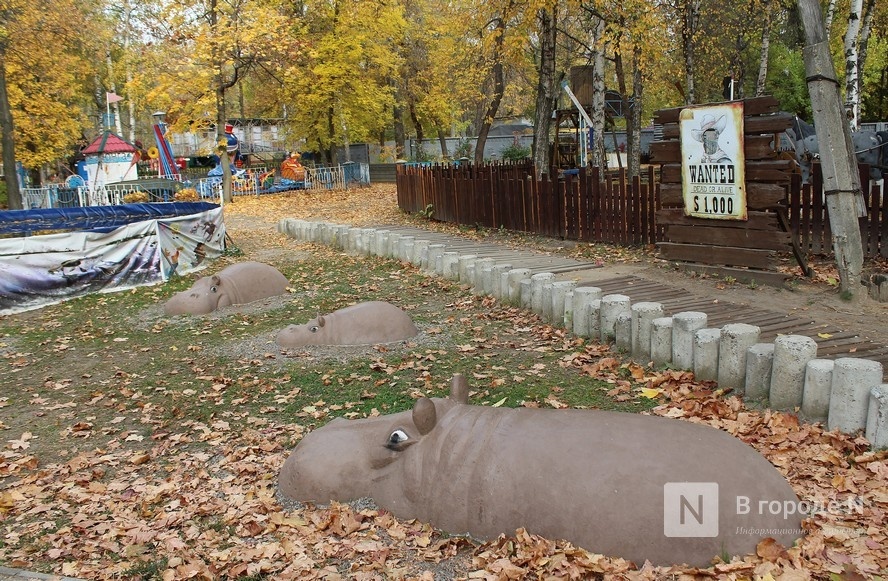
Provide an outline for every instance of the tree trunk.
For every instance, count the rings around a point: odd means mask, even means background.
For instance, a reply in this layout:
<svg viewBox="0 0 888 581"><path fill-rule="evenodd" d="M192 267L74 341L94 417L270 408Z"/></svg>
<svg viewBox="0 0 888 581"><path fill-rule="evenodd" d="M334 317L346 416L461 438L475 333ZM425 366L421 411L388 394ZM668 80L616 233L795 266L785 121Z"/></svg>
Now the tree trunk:
<svg viewBox="0 0 888 581"><path fill-rule="evenodd" d="M404 124L403 119L403 109L397 104L393 106L393 113L394 133L396 152L396 158L401 158L405 157L405 145L406 141Z"/></svg>
<svg viewBox="0 0 888 581"><path fill-rule="evenodd" d="M685 70L686 82L686 90L685 97L687 106L696 103L695 78L694 37L696 33L697 26L699 18L700 0L685 0L682 17L682 24L681 31Z"/></svg>
<svg viewBox="0 0 888 581"><path fill-rule="evenodd" d="M538 11L539 24L540 52L539 68L534 129L534 146L533 157L537 178L550 171L550 128L555 99L555 81L556 67L555 56L557 37L557 16L554 9L550 11L544 8Z"/></svg>
<svg viewBox="0 0 888 581"><path fill-rule="evenodd" d="M859 81L860 72L858 57L858 41L860 33L863 4L863 0L851 0L847 31L844 40L845 70L845 93L846 97L845 106L845 114L852 131L859 129L860 113L860 104Z"/></svg>
<svg viewBox="0 0 888 581"><path fill-rule="evenodd" d="M832 25L836 11L837 5L837 0L828 0L827 5L826 19L824 24L826 36L826 40L828 41L830 37L830 33Z"/></svg>
<svg viewBox="0 0 888 581"><path fill-rule="evenodd" d="M438 123L437 128L437 133L441 150L442 159L446 160L450 158L447 142L446 134L442 127Z"/></svg>
<svg viewBox="0 0 888 581"><path fill-rule="evenodd" d="M222 187L223 185L222 197L223 203L232 203L232 196L231 162L227 149L228 140L225 131L225 127L227 120L225 115L224 96L224 89L220 86L216 90L217 110L217 141L222 171Z"/></svg>
<svg viewBox="0 0 888 581"><path fill-rule="evenodd" d="M860 73L858 77L858 94L862 94L862 82L868 50L868 43L872 27L873 18L873 14L875 10L875 0L865 0L864 15L859 39L858 50L858 70Z"/></svg>
<svg viewBox="0 0 888 581"><path fill-rule="evenodd" d="M866 300L867 292L861 284L863 257L858 217L865 211L856 159L853 154L848 123L844 118L836 72L832 62L823 22L819 0L799 0L799 7L805 31L807 43L803 51L805 67L815 124L817 131L826 199L832 232L832 243L841 280L840 287L844 297L856 300Z"/></svg>
<svg viewBox="0 0 888 581"><path fill-rule="evenodd" d="M223 81L221 68L222 58L218 44L213 44L213 61L215 65L214 81L217 113L216 119L217 131L217 148L219 152L222 170L222 184L223 188L222 197L223 203L232 203L232 183L230 167L230 161L227 151L227 137L225 133L225 127L227 120L225 105L225 85ZM218 0L210 0L210 8L209 15L212 34L217 38L221 37L223 31L219 30L218 21Z"/></svg>
<svg viewBox="0 0 888 581"><path fill-rule="evenodd" d="M106 60L108 71L110 92L116 94L117 92L116 83L114 82L113 65L112 55L110 50L106 50ZM114 118L114 128L117 134L123 137L122 124L120 117L120 112L119 101L111 104L110 110L113 112ZM105 96L107 104L107 93ZM108 129L111 129L110 124Z"/></svg>
<svg viewBox="0 0 888 581"><path fill-rule="evenodd" d="M482 164L484 160L484 151L488 134L496 115L504 93L504 66L502 60L502 54L506 25L504 18L498 18L495 33L492 74L493 78L493 94L478 132L474 160L476 164Z"/></svg>
<svg viewBox="0 0 888 581"><path fill-rule="evenodd" d="M628 149L630 136L629 125L631 121L631 115L628 115L629 109L628 95L624 68L622 59L622 55L618 48L614 54L614 64L618 87L621 97L621 107L627 126L626 136L627 138L627 149ZM623 165L621 151L616 139L615 124L612 128L614 130L612 134L615 153L616 155L618 168L622 171Z"/></svg>
<svg viewBox="0 0 888 581"><path fill-rule="evenodd" d="M773 4L770 3L765 6L765 18L761 38L760 61L759 69L756 86L756 97L761 96L765 94L767 76L771 26L773 11Z"/></svg>
<svg viewBox="0 0 888 581"><path fill-rule="evenodd" d="M0 130L2 134L0 141L2 145L2 155L7 195L7 201L9 209L16 210L23 209L23 203L18 181L15 153L14 130L14 123L8 97L6 74L6 48L5 43L0 49Z"/></svg>
<svg viewBox="0 0 888 581"><path fill-rule="evenodd" d="M636 44L633 49L633 98L630 104L627 119L627 145L629 161L629 180L640 175L640 164L641 150L640 146L643 103L643 78L641 68L641 47Z"/></svg>
<svg viewBox="0 0 888 581"><path fill-rule="evenodd" d="M605 28L605 21L598 17L593 17L593 23L592 28L593 32L592 41L593 51L591 56L593 65L593 89L591 118L593 123L592 148L592 166L601 168L600 177L603 178L606 165L606 160L604 140L605 134L605 113L604 108L605 86L604 78L605 68L605 51L602 45Z"/></svg>

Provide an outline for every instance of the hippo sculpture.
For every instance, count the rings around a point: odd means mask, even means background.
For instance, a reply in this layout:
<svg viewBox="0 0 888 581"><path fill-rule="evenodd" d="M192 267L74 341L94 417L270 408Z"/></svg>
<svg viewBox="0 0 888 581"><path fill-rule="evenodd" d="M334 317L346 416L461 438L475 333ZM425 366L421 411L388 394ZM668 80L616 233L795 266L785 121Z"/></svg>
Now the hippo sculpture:
<svg viewBox="0 0 888 581"><path fill-rule="evenodd" d="M190 289L176 294L165 303L164 310L167 315L193 314L193 315L210 313L221 307L251 302L265 298L284 294L288 285L287 279L275 268L267 264L256 262L242 262L227 267L215 275L199 278Z"/></svg>
<svg viewBox="0 0 888 581"><path fill-rule="evenodd" d="M312 345L366 345L399 341L418 335L418 330L408 315L398 307L383 301L371 301L356 304L316 318L303 325L290 325L278 333L276 340L279 346L291 348Z"/></svg>
<svg viewBox="0 0 888 581"><path fill-rule="evenodd" d="M802 533L799 500L785 478L757 451L725 432L704 425L655 416L593 410L508 408L468 405L468 384L462 376L454 375L449 398L420 398L411 411L358 420L337 419L305 436L285 462L278 477L281 494L302 502L348 501L368 497L399 518L421 520L453 534L467 533L481 540L513 533L519 528L554 539L562 538L593 552L625 558L641 566L646 559L657 565L686 563L693 566L707 566L715 556L750 554L762 539L770 536L788 548Z"/></svg>

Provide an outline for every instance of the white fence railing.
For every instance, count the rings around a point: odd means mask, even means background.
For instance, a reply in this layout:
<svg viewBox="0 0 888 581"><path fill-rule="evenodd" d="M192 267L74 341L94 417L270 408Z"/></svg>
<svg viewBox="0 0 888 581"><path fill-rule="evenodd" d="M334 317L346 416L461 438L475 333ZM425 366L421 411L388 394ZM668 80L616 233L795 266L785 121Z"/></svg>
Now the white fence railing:
<svg viewBox="0 0 888 581"><path fill-rule="evenodd" d="M151 202L172 202L176 191L186 188L193 188L200 199L208 201L220 200L222 195L222 176L210 176L178 182L171 177L150 175L133 182L106 184L87 184L76 187L67 187L62 184L52 184L36 188L22 188L23 205L27 209L35 209L82 206L116 205L125 203L124 197L128 194L141 191L147 193ZM328 167L306 168L305 180L301 183L280 179L277 170L259 166L237 171L232 177L232 196L238 196L274 193L296 189L321 190L342 190L359 185L366 185L370 183L368 164L351 163L343 165Z"/></svg>

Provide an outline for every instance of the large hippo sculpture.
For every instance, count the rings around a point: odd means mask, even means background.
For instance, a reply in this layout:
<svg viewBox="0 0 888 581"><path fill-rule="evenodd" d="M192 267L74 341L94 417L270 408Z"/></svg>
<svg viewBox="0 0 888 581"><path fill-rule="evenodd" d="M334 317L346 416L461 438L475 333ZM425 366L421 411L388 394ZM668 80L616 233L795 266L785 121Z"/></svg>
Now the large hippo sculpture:
<svg viewBox="0 0 888 581"><path fill-rule="evenodd" d="M309 345L366 345L399 341L418 335L418 330L408 315L400 308L387 302L379 301L371 301L356 304L319 317L301 325L290 325L279 332L275 341L282 347L299 347Z"/></svg>
<svg viewBox="0 0 888 581"><path fill-rule="evenodd" d="M763 538L771 537L788 547L801 535L799 500L784 477L759 452L725 432L707 426L655 416L588 410L514 409L467 405L468 384L459 374L453 378L450 398L419 398L411 411L361 420L336 419L305 436L283 465L279 478L280 492L294 500L324 503L369 497L401 519L418 519L454 534L467 533L482 539L513 533L520 527L549 538L563 538L596 553L626 558L640 565L646 560L659 565L684 563L706 567L715 556L750 554Z"/></svg>
<svg viewBox="0 0 888 581"><path fill-rule="evenodd" d="M275 268L267 264L256 262L242 262L227 267L215 275L199 278L190 289L176 294L164 304L164 310L167 315L194 314L206 314L222 307L250 302L269 297L284 294L288 285L287 279Z"/></svg>

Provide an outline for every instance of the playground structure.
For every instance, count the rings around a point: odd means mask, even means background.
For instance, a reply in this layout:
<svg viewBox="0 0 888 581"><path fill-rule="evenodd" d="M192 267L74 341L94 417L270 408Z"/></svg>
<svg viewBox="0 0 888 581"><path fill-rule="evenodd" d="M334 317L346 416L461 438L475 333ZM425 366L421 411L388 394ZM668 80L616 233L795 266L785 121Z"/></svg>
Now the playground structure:
<svg viewBox="0 0 888 581"><path fill-rule="evenodd" d="M187 188L195 190L200 199L208 201L221 200L223 177L221 163L200 177L190 177L188 172L174 155L167 137L168 133L163 112L157 112L152 132L156 144L143 151L107 130L82 152L93 155L77 173L68 177L64 183L54 183L34 188L21 188L25 209L65 208L124 204L131 194L145 193L148 202L175 202L177 192ZM291 156L278 168L261 165L247 165L240 155L240 144L231 125L226 125L226 150L232 157L232 194L236 196L270 194L296 190L339 190L370 183L369 165L353 163L329 167L303 167L296 156L297 167L293 166ZM152 175L139 176L139 162L148 161Z"/></svg>

